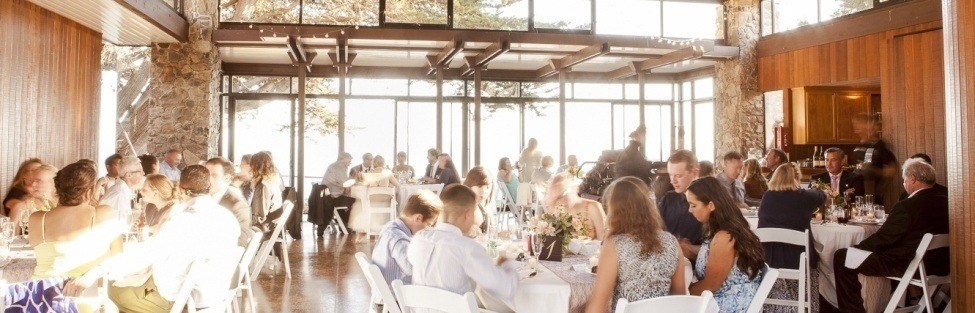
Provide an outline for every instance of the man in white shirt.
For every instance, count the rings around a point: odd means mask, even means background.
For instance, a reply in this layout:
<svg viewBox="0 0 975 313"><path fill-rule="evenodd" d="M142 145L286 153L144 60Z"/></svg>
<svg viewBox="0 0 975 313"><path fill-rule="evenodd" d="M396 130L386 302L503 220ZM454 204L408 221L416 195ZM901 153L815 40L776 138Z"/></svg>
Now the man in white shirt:
<svg viewBox="0 0 975 313"><path fill-rule="evenodd" d="M181 187L191 198L164 223L158 234L108 259L67 285L64 291L66 295L74 295L91 286L102 276L116 282L109 289L109 297L122 312L169 312L177 293L187 276L191 264L197 261L202 276L195 287L193 295L196 305L201 308L212 306L225 296L231 279L232 269L228 270L225 262L240 251L237 242L240 229L234 216L221 206L208 194L209 174L205 166L193 165L186 168L182 173Z"/></svg>
<svg viewBox="0 0 975 313"><path fill-rule="evenodd" d="M228 160L222 157L214 157L205 162L205 166L209 172L210 176L210 194L215 201L222 207L226 209L233 214L241 228L241 233L238 239L238 245L245 248L254 232L252 228L251 209L249 204L243 196L241 191L236 187L230 185L234 172L234 165Z"/></svg>
<svg viewBox="0 0 975 313"><path fill-rule="evenodd" d="M438 173L437 172L439 169L437 165L439 159L440 153L436 148L432 148L427 151L428 166L427 166L423 177L420 178L420 181L426 183L435 183L439 180L436 179Z"/></svg>
<svg viewBox="0 0 975 313"><path fill-rule="evenodd" d="M164 175L172 181L176 182L180 181L180 170L178 167L182 160L182 155L179 150L175 149L170 149L165 155L163 161L159 166L159 173Z"/></svg>
<svg viewBox="0 0 975 313"><path fill-rule="evenodd" d="M113 208L119 217L128 216L132 210L132 206L137 194L136 191L141 189L142 184L144 181L144 175L140 160L135 157L126 157L121 160L119 167L119 182L113 185L100 200L99 205L107 205Z"/></svg>
<svg viewBox="0 0 975 313"><path fill-rule="evenodd" d="M352 158L351 154L347 153L341 153L337 161L328 166L327 170L323 176L321 184L326 186L329 191L329 197L326 199L323 210L323 220L326 225L319 225L316 233L319 238L324 235L325 226L332 221L335 207L341 207L352 208L356 198L349 197L350 189L346 186L346 182L351 178L348 174ZM349 225L349 210L340 210L339 217L345 225Z"/></svg>
<svg viewBox="0 0 975 313"><path fill-rule="evenodd" d="M475 222L476 195L469 187L459 184L447 186L440 195L444 207L442 221L434 227L419 232L415 234L407 250L407 258L412 266L412 284L438 288L459 294L473 292L478 285L498 300L510 304L518 287L519 281L514 262L500 258L497 266L488 255L484 247L464 235L461 229L471 229Z"/></svg>
<svg viewBox="0 0 975 313"><path fill-rule="evenodd" d="M105 159L105 164L107 173L106 176L100 178L96 183L97 188L100 188L98 194L103 195L112 187L118 182L122 156L118 154L114 154Z"/></svg>

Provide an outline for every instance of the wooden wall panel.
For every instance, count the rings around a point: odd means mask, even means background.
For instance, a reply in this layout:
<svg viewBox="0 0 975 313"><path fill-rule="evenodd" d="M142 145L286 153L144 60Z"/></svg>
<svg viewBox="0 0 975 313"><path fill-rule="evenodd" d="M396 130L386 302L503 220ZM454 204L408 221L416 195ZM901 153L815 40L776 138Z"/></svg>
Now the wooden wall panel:
<svg viewBox="0 0 975 313"><path fill-rule="evenodd" d="M102 47L101 34L24 0L2 0L0 4L0 152L0 197L5 192L20 162L28 157L38 157L58 168L82 158L96 158L97 142L101 51Z"/></svg>
<svg viewBox="0 0 975 313"><path fill-rule="evenodd" d="M760 58L759 65L759 89L764 92L795 87L830 85L836 85L848 82L860 82L879 79L880 71L881 42L886 34L880 33L855 38L796 50Z"/></svg>

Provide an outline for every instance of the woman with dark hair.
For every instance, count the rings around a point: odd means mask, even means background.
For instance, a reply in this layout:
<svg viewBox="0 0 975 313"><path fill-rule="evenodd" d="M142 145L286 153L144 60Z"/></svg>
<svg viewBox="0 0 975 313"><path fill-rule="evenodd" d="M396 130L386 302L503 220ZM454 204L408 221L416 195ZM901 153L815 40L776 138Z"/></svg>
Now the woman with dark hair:
<svg viewBox="0 0 975 313"><path fill-rule="evenodd" d="M265 233L269 233L272 228L272 223L280 214L280 210L283 203L282 195L283 189L283 184L271 158L270 154L263 152L258 152L251 157L250 164L252 177L250 182L253 187L253 193L251 202L252 216L253 223Z"/></svg>
<svg viewBox="0 0 975 313"><path fill-rule="evenodd" d="M477 197L477 203L475 217L480 219L474 224L482 232L487 232L490 219L494 216L495 210L493 200L493 192L492 183L489 175L484 167L478 166L471 169L466 176L463 185L470 187Z"/></svg>
<svg viewBox="0 0 975 313"><path fill-rule="evenodd" d="M157 157L153 155L147 154L142 155L138 156L145 175L157 174L159 171L159 162Z"/></svg>
<svg viewBox="0 0 975 313"><path fill-rule="evenodd" d="M438 166L440 170L436 178L438 183L442 184L445 186L453 184L460 183L459 176L455 166L451 158L448 154L444 153L439 156L439 162Z"/></svg>
<svg viewBox="0 0 975 313"><path fill-rule="evenodd" d="M250 154L246 154L241 157L241 160L239 166L240 170L234 177L231 183L234 186L239 188L247 201L250 202L252 198L253 191L253 187L251 184L252 175L250 166L252 155Z"/></svg>
<svg viewBox="0 0 975 313"><path fill-rule="evenodd" d="M696 260L695 275L698 281L690 285L690 294L699 295L706 290L711 291L722 312L744 312L754 297L765 273L764 252L759 239L752 231L726 188L715 177L703 177L689 184L686 194L690 212L703 225L705 237Z"/></svg>
<svg viewBox="0 0 975 313"><path fill-rule="evenodd" d="M760 203L765 194L768 190L768 186L766 178L762 174L761 166L757 159L749 159L744 162L743 174L743 183L745 190L745 202L750 205L755 205Z"/></svg>
<svg viewBox="0 0 975 313"><path fill-rule="evenodd" d="M594 291L586 309L586 313L601 312L609 312L608 304L615 308L617 300L624 298L631 302L663 296L685 294L684 272L681 251L676 238L664 229L664 225L656 207L649 197L649 189L643 181L634 177L626 177L613 182L608 188L604 198L609 214L609 235L602 245Z"/></svg>
<svg viewBox="0 0 975 313"><path fill-rule="evenodd" d="M28 181L30 172L44 164L39 158L30 158L21 163L7 192L0 207L0 215L9 216L11 209L30 196L27 191L27 186L30 182Z"/></svg>
<svg viewBox="0 0 975 313"><path fill-rule="evenodd" d="M499 160L498 171L498 180L504 183L507 190L512 199L511 200L513 204L517 198L517 194L519 183L519 178L517 173L515 173L512 165L509 158L504 157Z"/></svg>

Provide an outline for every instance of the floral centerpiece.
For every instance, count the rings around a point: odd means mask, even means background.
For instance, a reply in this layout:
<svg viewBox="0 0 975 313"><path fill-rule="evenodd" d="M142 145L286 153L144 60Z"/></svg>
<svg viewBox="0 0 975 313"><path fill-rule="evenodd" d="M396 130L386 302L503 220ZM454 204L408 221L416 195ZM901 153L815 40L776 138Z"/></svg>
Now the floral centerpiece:
<svg viewBox="0 0 975 313"><path fill-rule="evenodd" d="M825 206L820 210L824 219L826 218L828 209L829 209L829 204L835 205L845 210L849 205L846 196L842 193L834 191L831 186L828 182L823 182L817 179L815 179L810 182L810 188L816 190L824 192L829 200Z"/></svg>
<svg viewBox="0 0 975 313"><path fill-rule="evenodd" d="M531 217L528 222L528 227L535 235L541 237L541 245L536 253L538 254L540 259L545 260L561 261L563 251L567 251L567 247L574 235L583 236L587 236L582 223L583 219L568 213L563 210L558 210L552 213L545 213L538 217Z"/></svg>

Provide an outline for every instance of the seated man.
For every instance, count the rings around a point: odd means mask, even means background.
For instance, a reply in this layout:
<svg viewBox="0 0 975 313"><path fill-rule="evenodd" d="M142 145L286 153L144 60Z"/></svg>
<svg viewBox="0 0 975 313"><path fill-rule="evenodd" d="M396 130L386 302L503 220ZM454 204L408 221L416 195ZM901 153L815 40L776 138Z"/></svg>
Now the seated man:
<svg viewBox="0 0 975 313"><path fill-rule="evenodd" d="M434 224L442 210L443 204L436 194L428 190L419 190L410 196L398 219L394 219L382 227L379 237L372 253L372 262L379 267L387 284L398 278L406 284L411 284L412 267L407 257L407 249L414 234ZM373 303L381 303L381 299L374 298Z"/></svg>
<svg viewBox="0 0 975 313"><path fill-rule="evenodd" d="M902 174L905 188L910 195L907 199L898 203L890 210L890 214L883 226L875 233L858 244L854 248L871 252L861 264L852 270L845 265L848 254L848 248L835 251L833 264L836 280L837 298L840 312L865 312L858 274L881 277L902 275L915 255L916 250L925 233L948 234L948 198L938 194L933 187L936 181L936 173L933 167L919 159L909 159L903 166ZM949 258L947 248L929 251L925 256L924 263L928 274L944 275L948 273Z"/></svg>
<svg viewBox="0 0 975 313"><path fill-rule="evenodd" d="M355 201L355 198L349 197L350 189L344 185L350 178L348 174L349 170L348 168L352 160L352 156L348 153L341 153L337 161L329 165L321 183L329 190L329 197L326 198L323 206L322 219L318 221L317 236L322 238L326 226L332 222L335 207L346 207L351 209ZM349 224L349 210L342 210L339 217L347 227Z"/></svg>
<svg viewBox="0 0 975 313"><path fill-rule="evenodd" d="M702 225L689 211L689 205L685 193L689 185L699 177L699 164L693 152L686 150L677 150L669 158L667 164L668 173L674 190L668 191L662 198L658 199L658 209L665 225L665 229L678 239L684 256L691 260L695 260L702 242Z"/></svg>
<svg viewBox="0 0 975 313"><path fill-rule="evenodd" d="M493 264L484 247L464 235L462 231L470 229L476 221L475 213L476 195L469 187L459 184L446 186L441 193L444 208L442 222L415 235L408 248L407 259L413 265L412 280L414 285L429 286L460 294L473 291L479 286L498 300L511 303L518 286L519 280L514 263L502 257L498 259L498 265Z"/></svg>
<svg viewBox="0 0 975 313"><path fill-rule="evenodd" d="M66 286L65 295L74 295L91 286L101 277L106 277L115 283L109 287L108 296L122 312L168 312L194 261L220 260L239 248L237 244L240 228L233 214L219 205L208 193L210 178L207 169L200 165L190 165L181 172L180 186L190 198L181 208L173 208L174 212L169 221L163 225L158 234L106 260ZM206 267L193 295L197 307L204 308L217 304L226 294L231 277L219 274L228 272L213 267L217 264L199 263Z"/></svg>
<svg viewBox="0 0 975 313"><path fill-rule="evenodd" d="M841 193L847 196L851 199L858 196L864 196L865 192L864 181L862 176L854 172L842 169L846 163L847 157L843 150L835 147L830 147L824 153L825 165L827 172L811 176L811 180L818 180L823 183L829 183L832 190L837 193Z"/></svg>

